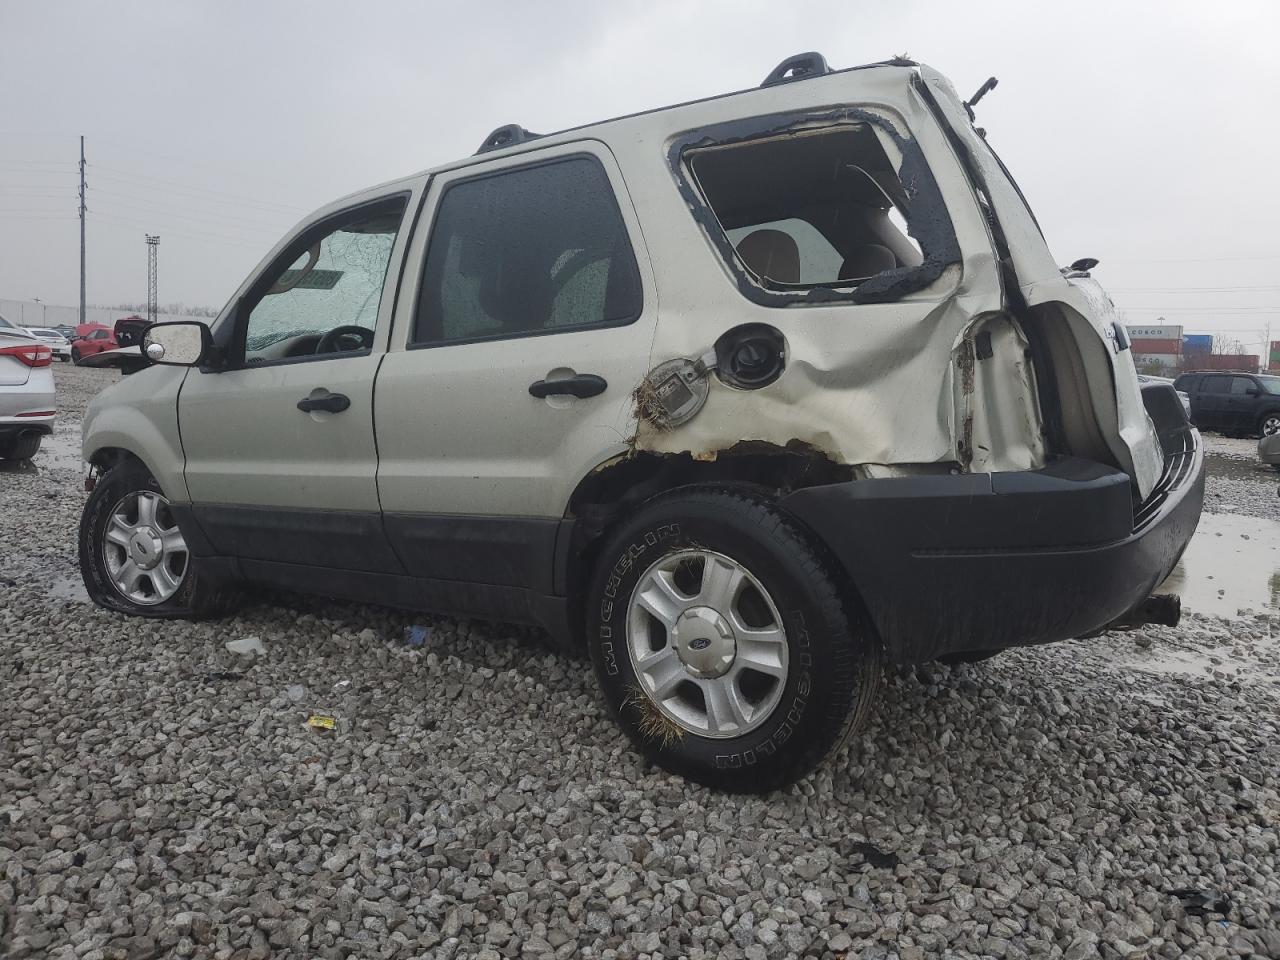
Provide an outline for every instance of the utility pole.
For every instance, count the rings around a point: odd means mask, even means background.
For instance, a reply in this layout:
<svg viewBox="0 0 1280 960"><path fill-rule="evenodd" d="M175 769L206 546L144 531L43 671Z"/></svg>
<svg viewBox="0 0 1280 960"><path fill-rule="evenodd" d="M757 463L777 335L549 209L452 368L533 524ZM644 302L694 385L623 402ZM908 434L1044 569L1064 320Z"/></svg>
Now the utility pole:
<svg viewBox="0 0 1280 960"><path fill-rule="evenodd" d="M86 291L85 250L86 198L84 136L80 136L79 184L80 253L80 283L79 324L83 325L86 321Z"/></svg>
<svg viewBox="0 0 1280 960"><path fill-rule="evenodd" d="M147 319L149 323L155 323L157 319L158 305L158 263L157 256L160 237L156 235L144 235L148 249L148 294Z"/></svg>

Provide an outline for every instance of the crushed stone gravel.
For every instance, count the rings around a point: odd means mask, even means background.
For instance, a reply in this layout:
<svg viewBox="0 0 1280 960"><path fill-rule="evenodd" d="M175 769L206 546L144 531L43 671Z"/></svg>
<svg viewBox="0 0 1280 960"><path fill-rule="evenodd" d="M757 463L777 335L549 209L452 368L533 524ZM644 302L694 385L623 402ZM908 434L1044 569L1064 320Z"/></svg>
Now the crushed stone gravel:
<svg viewBox="0 0 1280 960"><path fill-rule="evenodd" d="M605 715L587 663L549 652L531 630L282 595L257 596L233 618L200 624L122 618L89 605L78 585L74 537L83 495L74 440L84 402L115 374L58 367L59 432L31 469L0 471L0 862L0 957L67 960L306 957L887 958L959 957L1280 957L1280 621L1266 614L1226 621L1191 615L1180 625L1005 653L981 665L894 670L866 734L804 783L771 797L721 796L644 766ZM265 655L236 655L226 643L259 636ZM406 644L407 627L432 627L421 647ZM308 727L311 715L333 716L334 730Z"/></svg>

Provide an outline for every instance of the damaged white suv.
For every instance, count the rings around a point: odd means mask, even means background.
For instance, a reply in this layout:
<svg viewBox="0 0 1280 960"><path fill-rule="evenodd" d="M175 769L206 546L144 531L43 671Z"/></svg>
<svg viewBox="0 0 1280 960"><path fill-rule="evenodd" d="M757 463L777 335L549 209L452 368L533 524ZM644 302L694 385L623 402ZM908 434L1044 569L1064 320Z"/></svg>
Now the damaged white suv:
<svg viewBox="0 0 1280 960"><path fill-rule="evenodd" d="M883 663L975 658L1009 647L1091 635L1117 624L1176 616L1174 604L1148 600L1193 533L1202 505L1201 445L1171 387L1140 388L1123 326L1083 260L1060 270L1018 190L946 79L905 59L834 72L811 53L784 62L759 88L544 136L511 125L493 132L475 156L342 199L302 223L269 254L214 323L155 324L130 362L147 367L98 396L84 420L84 455L92 467L79 545L86 585L99 605L144 616L200 616L223 610L237 583L251 582L413 608L540 624L567 646L588 648L609 706L638 748L665 768L729 790L766 791L804 776L868 717Z"/></svg>

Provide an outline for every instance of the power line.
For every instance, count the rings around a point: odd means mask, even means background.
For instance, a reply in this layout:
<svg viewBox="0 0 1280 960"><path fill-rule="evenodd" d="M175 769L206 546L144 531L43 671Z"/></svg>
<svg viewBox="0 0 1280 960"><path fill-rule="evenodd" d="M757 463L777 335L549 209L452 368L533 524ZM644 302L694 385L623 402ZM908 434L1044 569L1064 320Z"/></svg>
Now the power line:
<svg viewBox="0 0 1280 960"><path fill-rule="evenodd" d="M184 213L175 212L174 206L159 200L150 199L116 191L97 188L94 195L127 202L132 205L154 209L160 213L176 216L187 216L188 213L210 218L239 221L253 226L281 232L290 224L276 220L270 220L266 214L262 217L242 216L237 213L229 213L210 211L185 205L177 209L188 211Z"/></svg>
<svg viewBox="0 0 1280 960"><path fill-rule="evenodd" d="M260 242L270 237L273 241L284 235L284 230L275 231L265 227L254 227L228 222L146 210L121 209L113 203L95 203L93 212L98 214L112 216L118 219L134 219L143 226L154 227L157 222L165 224L173 223L194 225L199 228L211 228L238 235L247 240L256 240Z"/></svg>
<svg viewBox="0 0 1280 960"><path fill-rule="evenodd" d="M139 174L110 167L94 165L95 172L101 172L110 178L121 178L166 185L172 190L176 190L206 194L218 197L240 200L253 205L272 207L299 213L306 213L305 208L207 188L199 187L168 179Z"/></svg>

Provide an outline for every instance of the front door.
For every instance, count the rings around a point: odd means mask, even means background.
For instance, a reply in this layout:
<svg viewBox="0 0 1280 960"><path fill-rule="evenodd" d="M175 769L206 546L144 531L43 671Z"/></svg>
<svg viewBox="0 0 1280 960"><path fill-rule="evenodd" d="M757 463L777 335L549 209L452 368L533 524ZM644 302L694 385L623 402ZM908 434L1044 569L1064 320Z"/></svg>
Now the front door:
<svg viewBox="0 0 1280 960"><path fill-rule="evenodd" d="M179 424L186 461L186 480L195 514L219 555L377 572L400 571L382 532L376 484L377 455L373 419L374 382L390 326L392 297L385 292L396 279L404 241L400 239L408 193L368 202L326 218L303 231L250 287L234 314L223 319L235 327L223 340L228 355L224 370L189 372L179 396Z"/></svg>
<svg viewBox="0 0 1280 960"><path fill-rule="evenodd" d="M632 207L609 150L597 142L587 141L492 161L433 178L421 221L430 225L413 243L405 273L419 288L417 297L402 295L394 342L380 370L375 404L380 458L378 486L389 536L410 574L550 591L553 545L568 499L579 480L607 458L625 452L635 427L633 393L647 372L656 316L656 297Z"/></svg>

